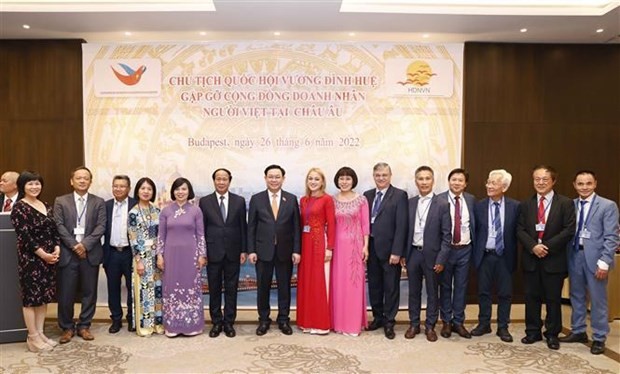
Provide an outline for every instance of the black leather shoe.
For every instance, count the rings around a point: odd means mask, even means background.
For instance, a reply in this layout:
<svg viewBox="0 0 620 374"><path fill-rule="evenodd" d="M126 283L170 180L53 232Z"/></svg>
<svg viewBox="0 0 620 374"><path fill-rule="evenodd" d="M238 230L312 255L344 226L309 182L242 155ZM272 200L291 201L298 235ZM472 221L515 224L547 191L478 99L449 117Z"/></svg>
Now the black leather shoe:
<svg viewBox="0 0 620 374"><path fill-rule="evenodd" d="M224 324L223 328L224 332L227 337L231 338L236 336L236 332L234 328L231 324Z"/></svg>
<svg viewBox="0 0 620 374"><path fill-rule="evenodd" d="M488 325L482 325L478 324L473 330L472 328L471 332L470 332L472 336L480 336L491 333L492 331L490 326Z"/></svg>
<svg viewBox="0 0 620 374"><path fill-rule="evenodd" d="M259 325L256 330L256 335L261 336L266 334L270 327L270 322L260 322Z"/></svg>
<svg viewBox="0 0 620 374"><path fill-rule="evenodd" d="M440 331L440 335L445 338L450 338L451 336L452 330L452 326L450 323L446 322L442 322L442 327Z"/></svg>
<svg viewBox="0 0 620 374"><path fill-rule="evenodd" d="M369 326L365 329L368 331L373 331L379 329L379 328L384 326L384 324L383 320L375 319L368 325Z"/></svg>
<svg viewBox="0 0 620 374"><path fill-rule="evenodd" d="M532 344L537 342L542 341L542 336L538 335L534 336L530 335L527 335L521 339L521 343L524 344Z"/></svg>
<svg viewBox="0 0 620 374"><path fill-rule="evenodd" d="M109 333L114 334L119 332L122 327L122 322L119 320L113 320L111 325L108 330Z"/></svg>
<svg viewBox="0 0 620 374"><path fill-rule="evenodd" d="M452 330L458 334L460 336L467 339L471 339L471 334L467 330L462 324L452 324Z"/></svg>
<svg viewBox="0 0 620 374"><path fill-rule="evenodd" d="M222 325L218 323L213 325L209 333L209 337L214 338L219 336L222 330Z"/></svg>
<svg viewBox="0 0 620 374"><path fill-rule="evenodd" d="M395 338L394 326L386 326L385 325L384 330L385 337L391 340Z"/></svg>
<svg viewBox="0 0 620 374"><path fill-rule="evenodd" d="M548 348L554 350L558 350L560 347L560 343L557 337L553 336L549 336L551 337L547 337L547 344Z"/></svg>
<svg viewBox="0 0 620 374"><path fill-rule="evenodd" d="M497 336L504 342L510 343L513 342L513 338L511 334L509 332L507 328L499 328L497 332L496 333ZM473 331L472 329L472 333L473 335Z"/></svg>
<svg viewBox="0 0 620 374"><path fill-rule="evenodd" d="M587 343L588 341L588 337L586 333L585 332L579 333L572 333L572 332L567 335L559 338L559 341L563 343Z"/></svg>
<svg viewBox="0 0 620 374"><path fill-rule="evenodd" d="M283 322L285 323L279 323L279 328L283 334L288 335L292 335L293 331L289 323L287 322Z"/></svg>
<svg viewBox="0 0 620 374"><path fill-rule="evenodd" d="M129 319L127 321L128 326L127 329L129 332L136 332L136 328L133 325L133 320Z"/></svg>
<svg viewBox="0 0 620 374"><path fill-rule="evenodd" d="M603 354L605 351L605 343L601 341L595 341L597 340L593 341L590 351L592 354L596 355Z"/></svg>

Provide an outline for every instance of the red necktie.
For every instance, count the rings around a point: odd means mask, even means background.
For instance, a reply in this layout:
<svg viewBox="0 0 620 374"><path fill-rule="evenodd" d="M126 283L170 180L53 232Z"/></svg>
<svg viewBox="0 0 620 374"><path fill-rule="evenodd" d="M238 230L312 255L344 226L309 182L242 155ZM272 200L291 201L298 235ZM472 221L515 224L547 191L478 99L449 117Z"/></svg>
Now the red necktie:
<svg viewBox="0 0 620 374"><path fill-rule="evenodd" d="M11 211L12 199L8 198L7 199L3 207L3 212L7 212Z"/></svg>
<svg viewBox="0 0 620 374"><path fill-rule="evenodd" d="M454 222L453 239L453 243L455 244L459 244L461 240L461 217L460 202L460 198L459 196L455 196L455 211L454 218L455 216Z"/></svg>
<svg viewBox="0 0 620 374"><path fill-rule="evenodd" d="M539 224L545 224L545 209L544 204L545 198L541 197L539 202L537 218ZM538 239L542 239L544 232L545 231L538 231Z"/></svg>

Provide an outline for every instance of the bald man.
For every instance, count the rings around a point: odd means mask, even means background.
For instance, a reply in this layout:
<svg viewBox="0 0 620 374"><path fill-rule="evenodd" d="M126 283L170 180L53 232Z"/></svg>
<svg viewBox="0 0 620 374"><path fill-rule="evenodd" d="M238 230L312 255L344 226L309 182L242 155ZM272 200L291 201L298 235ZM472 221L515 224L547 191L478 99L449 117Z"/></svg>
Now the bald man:
<svg viewBox="0 0 620 374"><path fill-rule="evenodd" d="M7 171L0 177L0 212L10 212L14 204L18 198L18 191L16 182L20 174L14 171Z"/></svg>

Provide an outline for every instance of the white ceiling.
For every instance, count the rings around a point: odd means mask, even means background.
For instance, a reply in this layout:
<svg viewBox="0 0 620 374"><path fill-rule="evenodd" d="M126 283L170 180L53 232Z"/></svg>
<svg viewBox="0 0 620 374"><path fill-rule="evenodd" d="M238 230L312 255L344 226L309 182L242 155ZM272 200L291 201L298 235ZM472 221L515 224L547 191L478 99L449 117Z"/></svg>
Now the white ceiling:
<svg viewBox="0 0 620 374"><path fill-rule="evenodd" d="M355 41L458 42L474 41L491 42L558 43L620 43L620 1L572 1L572 3L590 3L588 7L553 5L554 1L511 1L518 6L508 6L506 1L494 6L440 6L436 1L350 0L319 0L184 0L143 0L136 2L113 0L89 2L75 0L55 1L18 1L0 0L0 39L15 39L80 38L92 43L105 42L253 40L273 39L294 40ZM357 5L365 7L353 12L340 11ZM448 2L457 5L462 1L453 0ZM30 25L30 29L23 29L24 24ZM523 28L528 28L526 33L519 32ZM553 3L547 7L542 3ZM605 30L597 34L596 29ZM370 7L379 5L383 8Z"/></svg>

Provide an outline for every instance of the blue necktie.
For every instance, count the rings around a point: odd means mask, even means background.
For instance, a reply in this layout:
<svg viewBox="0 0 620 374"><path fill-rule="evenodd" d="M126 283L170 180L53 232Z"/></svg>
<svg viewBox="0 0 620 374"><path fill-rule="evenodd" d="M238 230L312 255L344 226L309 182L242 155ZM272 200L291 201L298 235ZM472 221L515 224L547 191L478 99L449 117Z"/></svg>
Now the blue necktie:
<svg viewBox="0 0 620 374"><path fill-rule="evenodd" d="M374 204L372 212L372 217L376 217L376 215L377 215L382 201L382 197L383 193L380 191L378 191L374 201Z"/></svg>
<svg viewBox="0 0 620 374"><path fill-rule="evenodd" d="M495 248L497 255L502 255L504 250L504 245L502 229L500 209L500 202L494 202L495 207L493 223L494 230L496 235L495 240Z"/></svg>
<svg viewBox="0 0 620 374"><path fill-rule="evenodd" d="M580 208L578 226L576 234L574 240L574 250L579 250L579 235L581 232L583 228L584 224L584 210L585 204L589 201L585 200L580 200Z"/></svg>

